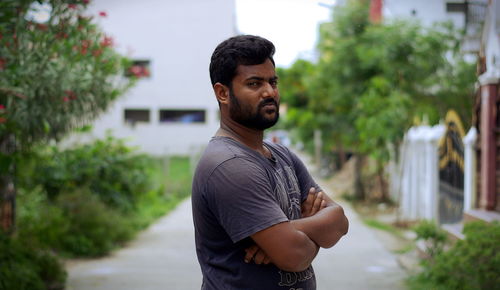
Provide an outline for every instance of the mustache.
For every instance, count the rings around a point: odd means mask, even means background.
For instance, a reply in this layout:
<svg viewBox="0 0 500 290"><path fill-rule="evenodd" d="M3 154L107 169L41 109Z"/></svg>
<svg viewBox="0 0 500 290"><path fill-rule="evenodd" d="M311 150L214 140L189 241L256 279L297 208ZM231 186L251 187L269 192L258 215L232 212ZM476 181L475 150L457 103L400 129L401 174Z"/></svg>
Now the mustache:
<svg viewBox="0 0 500 290"><path fill-rule="evenodd" d="M269 104L273 104L278 108L279 106L275 99L269 98L271 99L267 99L263 100L260 104L259 102L259 109L260 109Z"/></svg>

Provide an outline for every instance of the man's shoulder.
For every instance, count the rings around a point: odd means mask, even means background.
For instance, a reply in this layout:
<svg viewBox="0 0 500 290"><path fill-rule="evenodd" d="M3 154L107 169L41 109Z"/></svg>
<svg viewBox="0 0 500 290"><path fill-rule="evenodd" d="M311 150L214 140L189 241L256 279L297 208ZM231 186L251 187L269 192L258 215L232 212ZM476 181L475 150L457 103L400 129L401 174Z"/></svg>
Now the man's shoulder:
<svg viewBox="0 0 500 290"><path fill-rule="evenodd" d="M213 137L210 141L199 161L197 170L210 171L214 170L221 165L229 161L234 162L248 162L252 159L251 156L251 152L250 152L240 144L238 142L226 137Z"/></svg>

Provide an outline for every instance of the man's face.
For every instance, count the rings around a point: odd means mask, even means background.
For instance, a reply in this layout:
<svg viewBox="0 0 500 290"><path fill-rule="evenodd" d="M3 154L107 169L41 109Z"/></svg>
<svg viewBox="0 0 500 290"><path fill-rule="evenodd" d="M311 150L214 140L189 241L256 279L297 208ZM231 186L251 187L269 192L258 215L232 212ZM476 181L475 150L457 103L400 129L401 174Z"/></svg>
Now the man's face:
<svg viewBox="0 0 500 290"><path fill-rule="evenodd" d="M259 130L264 130L274 125L278 121L279 115L279 94L277 86L277 77L275 71L275 67L268 58L264 63L257 65L239 65L237 69L237 73L232 82L232 88L230 88L230 104L229 108L230 118L243 126Z"/></svg>

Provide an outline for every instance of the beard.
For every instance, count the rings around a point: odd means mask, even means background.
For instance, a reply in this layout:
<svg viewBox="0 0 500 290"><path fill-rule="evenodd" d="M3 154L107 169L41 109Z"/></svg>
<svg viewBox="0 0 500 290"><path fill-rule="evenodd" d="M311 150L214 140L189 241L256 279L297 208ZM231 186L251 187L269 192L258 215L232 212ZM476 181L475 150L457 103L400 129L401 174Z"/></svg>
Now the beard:
<svg viewBox="0 0 500 290"><path fill-rule="evenodd" d="M231 104L230 109L230 118L236 122L246 127L258 130L264 130L269 128L276 124L279 118L279 105L274 99L270 98L265 99L259 103L254 113L253 108L248 105L242 105L234 94L231 88L229 92L230 96L230 100ZM269 104L274 104L276 108L275 113L273 117L266 117L262 111L265 110L264 107Z"/></svg>

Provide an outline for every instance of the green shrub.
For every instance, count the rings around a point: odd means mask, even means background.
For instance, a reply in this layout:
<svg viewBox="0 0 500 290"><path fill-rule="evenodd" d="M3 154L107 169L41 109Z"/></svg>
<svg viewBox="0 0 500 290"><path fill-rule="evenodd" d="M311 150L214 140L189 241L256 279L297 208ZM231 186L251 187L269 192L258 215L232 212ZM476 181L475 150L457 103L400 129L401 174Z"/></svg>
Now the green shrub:
<svg viewBox="0 0 500 290"><path fill-rule="evenodd" d="M48 200L45 194L41 190L39 186L33 190L29 191L22 188L18 189L17 202L18 206L17 211L17 234L20 240L25 241L31 248L56 249L62 249L61 237L65 236L70 227L70 222L64 214L63 210Z"/></svg>
<svg viewBox="0 0 500 290"><path fill-rule="evenodd" d="M425 263L423 272L409 281L411 289L445 289L471 290L475 289L496 290L500 289L500 223L496 222L489 224L478 222L474 222L465 225L464 229L465 239L457 241L449 250L441 252L436 255L433 263Z"/></svg>
<svg viewBox="0 0 500 290"><path fill-rule="evenodd" d="M417 236L416 239L424 241L426 246L426 251L430 259L434 259L434 257L443 251L444 246L447 241L447 236L446 232L439 227L434 221L423 220L413 228Z"/></svg>
<svg viewBox="0 0 500 290"><path fill-rule="evenodd" d="M60 236L61 250L71 255L82 256L100 256L107 253L121 243L130 239L133 234L132 229L123 214L105 204L96 196L92 194L87 190L80 190L70 193L61 193L56 201L57 206L62 210L69 223L69 227L64 235Z"/></svg>
<svg viewBox="0 0 500 290"><path fill-rule="evenodd" d="M51 200L56 199L61 192L69 192L82 188L88 188L92 193L97 195L106 204L124 211L132 211L139 196L151 190L157 190L162 185L153 181L152 176L154 171L161 171L160 164L151 157L144 154L138 154L132 149L126 146L122 140L109 136L102 140L98 140L93 143L81 145L71 149L61 150L56 147L50 147L40 150L34 155L30 157L34 162L25 162L26 166L31 166L31 170L25 170L37 173L30 176L23 175L25 184L32 185L41 185Z"/></svg>
<svg viewBox="0 0 500 290"><path fill-rule="evenodd" d="M19 194L18 199L17 234L19 238L31 247L51 250L65 256L75 257L104 255L117 246L131 239L133 235L170 210L181 200L190 194L191 175L188 157L170 157L167 162L142 154L137 154L131 149L125 146L122 141L109 137L91 144L82 145L72 149L62 150L52 147L38 147L36 151L24 155L18 167Z"/></svg>
<svg viewBox="0 0 500 290"><path fill-rule="evenodd" d="M64 283L66 279L66 273L62 265L55 256L45 251L38 250L23 244L17 239L8 237L0 233L0 290L10 290L14 289L19 290L51 290L64 289Z"/></svg>

